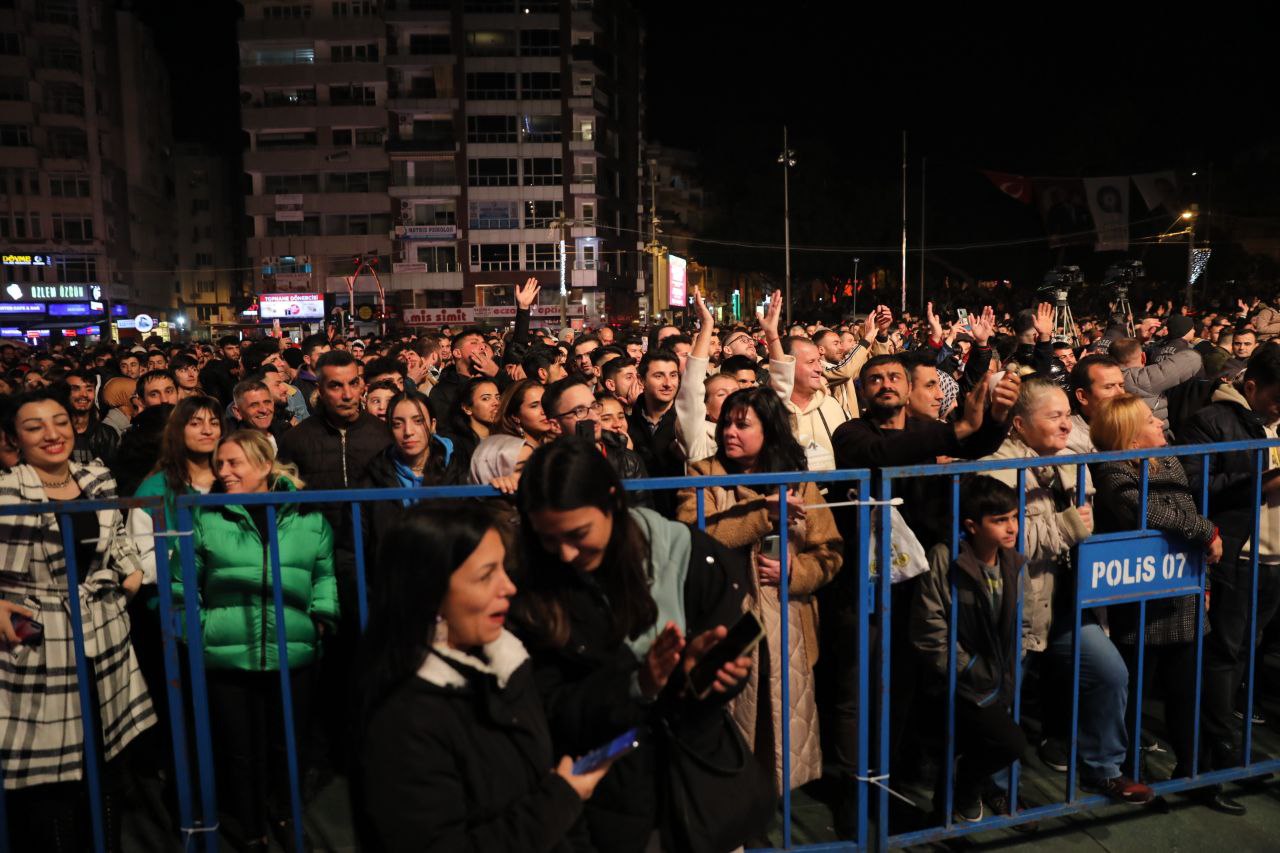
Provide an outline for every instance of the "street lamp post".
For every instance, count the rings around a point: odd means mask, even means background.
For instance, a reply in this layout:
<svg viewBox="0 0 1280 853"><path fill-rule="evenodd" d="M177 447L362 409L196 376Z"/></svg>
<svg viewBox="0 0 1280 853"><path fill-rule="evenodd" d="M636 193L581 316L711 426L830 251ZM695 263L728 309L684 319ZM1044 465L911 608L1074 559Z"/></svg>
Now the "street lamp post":
<svg viewBox="0 0 1280 853"><path fill-rule="evenodd" d="M857 300L859 287L858 284L858 266L860 261L860 257L854 257L853 274L853 299L852 312L856 317L857 311Z"/></svg>
<svg viewBox="0 0 1280 853"><path fill-rule="evenodd" d="M776 161L784 166L784 240L785 262L785 322L789 328L791 324L791 259L789 209L789 171L795 164L795 152L788 147L788 132L784 125L783 150Z"/></svg>

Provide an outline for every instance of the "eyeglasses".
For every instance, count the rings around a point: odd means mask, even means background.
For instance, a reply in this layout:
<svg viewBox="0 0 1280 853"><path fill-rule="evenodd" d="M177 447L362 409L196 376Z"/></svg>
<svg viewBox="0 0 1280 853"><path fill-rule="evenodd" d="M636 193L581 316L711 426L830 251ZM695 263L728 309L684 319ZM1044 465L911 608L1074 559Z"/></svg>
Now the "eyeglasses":
<svg viewBox="0 0 1280 853"><path fill-rule="evenodd" d="M743 335L738 335L725 342L724 346L727 348L732 347L736 343L740 341L746 341L750 340L749 336Z"/></svg>
<svg viewBox="0 0 1280 853"><path fill-rule="evenodd" d="M589 412L598 415L603 411L603 405L598 402L588 405L580 405L564 412L555 417L562 418L572 417L577 420L582 420L586 418Z"/></svg>

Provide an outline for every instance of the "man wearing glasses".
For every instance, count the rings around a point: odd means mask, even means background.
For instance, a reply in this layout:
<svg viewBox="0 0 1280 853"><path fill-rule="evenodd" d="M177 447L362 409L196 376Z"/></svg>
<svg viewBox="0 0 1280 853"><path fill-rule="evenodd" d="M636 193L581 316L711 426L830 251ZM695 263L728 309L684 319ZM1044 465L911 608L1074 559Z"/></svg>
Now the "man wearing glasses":
<svg viewBox="0 0 1280 853"><path fill-rule="evenodd" d="M612 431L603 429L601 421L602 405L595 397L586 381L580 376L572 375L548 385L542 399L543 410L557 432L565 436L575 435L594 442L597 448L608 460L622 480L648 477L644 463L638 453L625 447L625 438Z"/></svg>
<svg viewBox="0 0 1280 853"><path fill-rule="evenodd" d="M730 331L725 338L722 347L723 360L736 356L744 356L759 361L755 343L748 332L739 327Z"/></svg>

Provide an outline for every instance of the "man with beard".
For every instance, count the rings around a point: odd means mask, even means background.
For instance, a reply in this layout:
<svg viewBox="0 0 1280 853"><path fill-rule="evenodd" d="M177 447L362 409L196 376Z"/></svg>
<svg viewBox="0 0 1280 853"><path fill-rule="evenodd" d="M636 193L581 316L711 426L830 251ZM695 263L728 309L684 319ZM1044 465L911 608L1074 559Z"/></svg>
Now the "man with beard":
<svg viewBox="0 0 1280 853"><path fill-rule="evenodd" d="M94 374L77 370L66 374L65 381L70 400L72 420L75 433L75 444L71 459L82 464L86 464L96 458L109 467L113 463L119 440L119 433L99 419L95 402L97 390Z"/></svg>
<svg viewBox="0 0 1280 853"><path fill-rule="evenodd" d="M863 366L860 376L862 398L866 403L862 418L848 420L833 432L837 469L868 468L934 463L938 457L974 459L996 452L1008 432L1010 411L1017 399L1021 383L1017 375L1008 371L992 390L986 381L978 383L965 398L963 412L954 423L909 416L907 405L912 389L910 368L901 355L874 356ZM858 662L849 638L857 629L856 572L847 572L819 592L821 648L829 652L821 658L820 701L828 718L823 728L830 732L830 744L824 755L837 772L840 795L836 805L837 832L848 838L856 827L857 718L856 671ZM910 720L917 674L915 656L909 652L909 613L915 585L914 580L894 584L891 601L891 646L900 651L892 656L890 734L891 766L899 766L898 744ZM949 540L950 490L946 478L915 478L894 480L893 495L904 499L899 512L927 550L934 544ZM859 540L855 513L839 512L836 518L845 541L853 547Z"/></svg>

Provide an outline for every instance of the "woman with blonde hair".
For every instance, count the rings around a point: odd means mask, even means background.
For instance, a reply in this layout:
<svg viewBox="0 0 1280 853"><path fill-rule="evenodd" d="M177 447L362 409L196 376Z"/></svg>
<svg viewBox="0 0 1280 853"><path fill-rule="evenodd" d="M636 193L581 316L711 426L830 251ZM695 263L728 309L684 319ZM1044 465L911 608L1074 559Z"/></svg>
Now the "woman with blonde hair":
<svg viewBox="0 0 1280 853"><path fill-rule="evenodd" d="M1163 694L1167 733L1177 762L1172 777L1190 776L1194 746L1196 662L1195 641L1198 595L1148 601L1143 635L1138 634L1138 604L1108 606L1111 635L1130 671L1126 729L1131 731L1135 722L1137 681L1136 661L1140 643L1146 646L1143 673L1143 695L1151 695L1151 682L1158 679ZM1148 470L1146 529L1164 532L1205 551L1206 564L1215 564L1222 558L1222 542L1217 527L1197 510L1194 495L1180 460L1175 457L1145 459ZM1140 397L1128 394L1102 401L1090 422L1092 440L1100 452L1165 447L1164 424ZM1134 530L1140 526L1142 459L1101 463L1096 467L1098 532ZM1211 808L1231 814L1245 814L1244 806L1224 795L1220 786L1213 786L1200 794Z"/></svg>
<svg viewBox="0 0 1280 853"><path fill-rule="evenodd" d="M195 571L201 603L202 642L215 740L223 766L217 776L225 788L218 793L230 820L232 836L246 849L267 850L267 825L285 849L292 849L294 833L289 808L289 789L282 719L283 711L279 669L290 669L295 732L305 732L320 637L338 624L338 605L333 556L333 533L323 514L304 504L278 503L276 521L283 611L277 615L274 605L274 585L265 505L232 505L201 507L194 517ZM292 493L303 486L294 468L279 463L267 433L241 429L222 438L214 454L215 488L228 494ZM283 618L287 660L279 659L276 618ZM180 567L174 567L174 596L180 601L183 593ZM305 737L297 742L300 764Z"/></svg>

